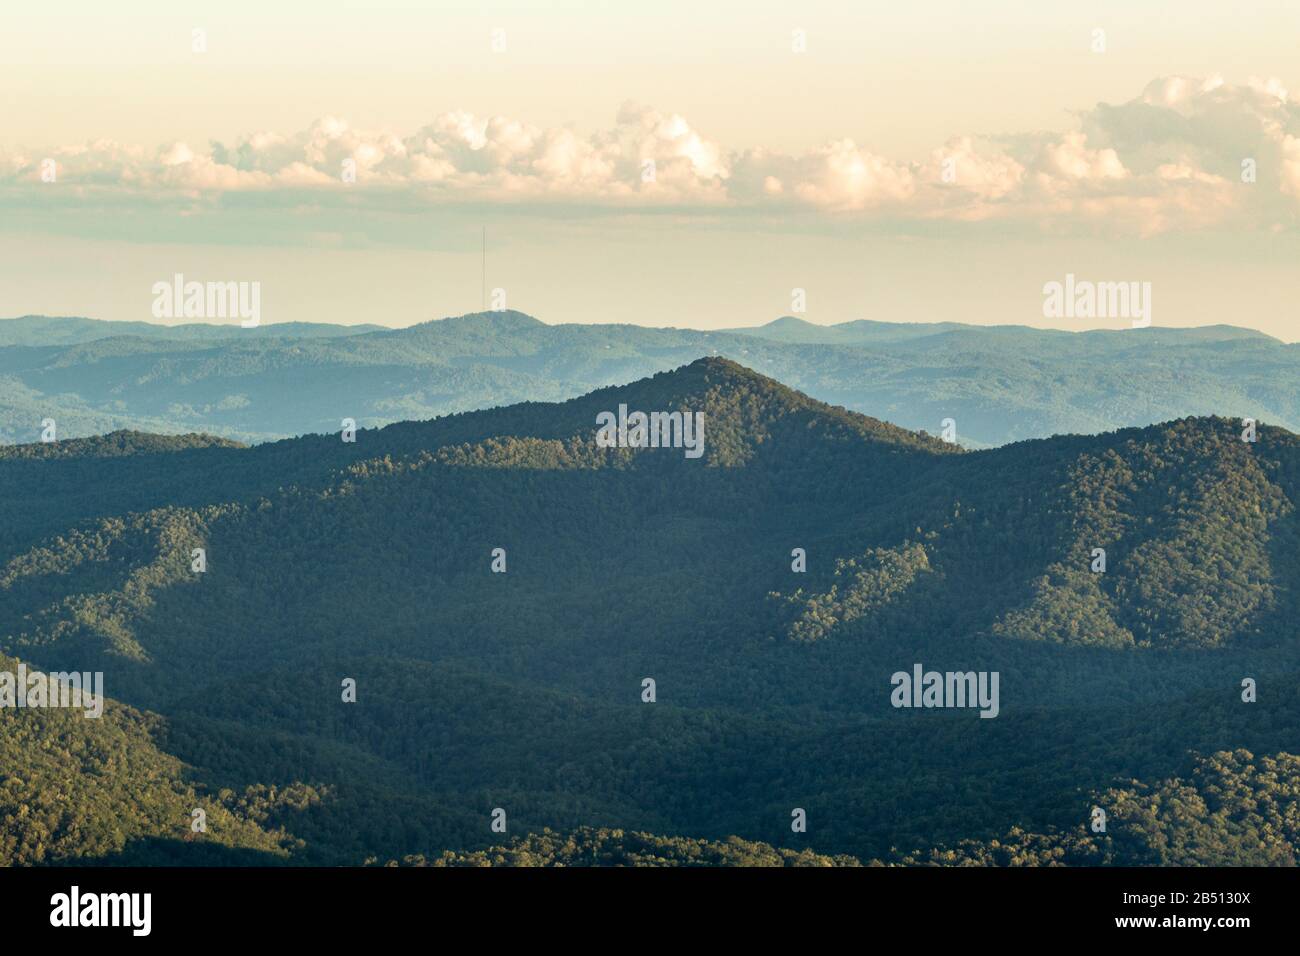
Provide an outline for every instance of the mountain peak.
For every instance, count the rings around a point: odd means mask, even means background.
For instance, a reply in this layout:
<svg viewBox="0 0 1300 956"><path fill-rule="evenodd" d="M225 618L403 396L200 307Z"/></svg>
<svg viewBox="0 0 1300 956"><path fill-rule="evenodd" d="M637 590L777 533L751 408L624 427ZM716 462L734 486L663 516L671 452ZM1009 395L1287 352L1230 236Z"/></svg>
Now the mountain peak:
<svg viewBox="0 0 1300 956"><path fill-rule="evenodd" d="M775 381L752 370L736 361L720 355L711 355L702 357L685 365L664 374L672 374L692 369L716 372L722 372Z"/></svg>
<svg viewBox="0 0 1300 956"><path fill-rule="evenodd" d="M468 313L457 316L448 316L420 324L425 327L438 326L449 328L480 326L487 326L499 331L503 331L544 327L545 323L525 313L515 310L490 310Z"/></svg>
<svg viewBox="0 0 1300 956"><path fill-rule="evenodd" d="M456 444L477 444L505 437L558 441L594 437L601 415L639 412L649 414L678 412L703 415L707 436L704 456L710 464L737 465L757 457L782 456L807 462L856 446L925 458L962 451L959 446L818 400L723 356L706 356L674 369L624 384L607 386L569 400L553 403L530 402L453 415L428 421L397 423L381 430L385 453L408 453Z"/></svg>
<svg viewBox="0 0 1300 956"><path fill-rule="evenodd" d="M706 412L717 435L720 427L739 445L761 446L779 433L806 436L809 429L917 451L949 453L961 450L956 446L814 398L726 357L706 356L680 367L625 385L601 389L563 405L585 412L598 406L612 409L621 404L643 411L681 409Z"/></svg>

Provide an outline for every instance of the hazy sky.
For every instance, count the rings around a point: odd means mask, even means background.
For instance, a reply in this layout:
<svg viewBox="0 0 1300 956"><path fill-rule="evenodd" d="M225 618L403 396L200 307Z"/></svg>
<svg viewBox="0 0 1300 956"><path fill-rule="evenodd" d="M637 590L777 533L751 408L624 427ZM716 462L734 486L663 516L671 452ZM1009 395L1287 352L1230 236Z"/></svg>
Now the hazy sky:
<svg viewBox="0 0 1300 956"><path fill-rule="evenodd" d="M1233 322L1296 341L1300 272L1300 111L1286 91L1299 83L1300 3L979 3L244 3L221 3L72 3L7 11L0 46L0 316L36 313L150 320L153 284L182 272L188 280L260 282L263 321L319 320L403 325L481 307L480 230L488 228L487 287L504 289L506 304L550 322L621 321L711 328L761 323L795 310L794 289L805 290L807 320L826 323L858 318L1125 328L1129 317L1045 318L1043 284L1064 279L1150 283L1154 325Z"/></svg>

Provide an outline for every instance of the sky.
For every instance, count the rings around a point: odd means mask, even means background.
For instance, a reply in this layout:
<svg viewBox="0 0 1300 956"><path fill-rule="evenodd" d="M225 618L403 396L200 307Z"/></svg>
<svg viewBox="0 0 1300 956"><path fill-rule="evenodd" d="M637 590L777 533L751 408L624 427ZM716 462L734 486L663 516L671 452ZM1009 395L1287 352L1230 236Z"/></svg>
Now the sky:
<svg viewBox="0 0 1300 956"><path fill-rule="evenodd" d="M704 328L756 325L790 313L821 324L860 319L1020 324L1070 329L1131 327L1130 314L1045 315L1049 282L1138 283L1150 289L1152 325L1181 326L1228 322L1299 340L1300 111L1288 89L1300 90L1300 5L1293 2L895 3L792 2L611 4L581 3L67 3L8 12L0 41L0 315L59 314L155 321L153 286L180 273L189 281L259 283L262 321L370 322L398 326L479 310L486 300L554 322L624 322Z"/></svg>

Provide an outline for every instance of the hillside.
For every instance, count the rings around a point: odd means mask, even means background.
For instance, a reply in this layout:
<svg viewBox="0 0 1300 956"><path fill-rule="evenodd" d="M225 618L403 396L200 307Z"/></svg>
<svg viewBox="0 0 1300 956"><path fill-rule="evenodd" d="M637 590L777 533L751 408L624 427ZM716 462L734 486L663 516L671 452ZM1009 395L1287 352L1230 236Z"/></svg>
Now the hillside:
<svg viewBox="0 0 1300 956"><path fill-rule="evenodd" d="M1285 753L1258 757L1242 749L1198 759L1186 779L1177 777L1150 783L1134 780L1091 795L1090 803L1108 810L1106 832L1094 832L1084 823L1066 831L1028 832L1016 827L1001 838L984 842L967 840L954 847L891 854L887 859L868 861L871 866L1295 866L1300 864L1300 757ZM583 827L564 835L545 830L484 850L469 852L446 851L429 859L418 853L387 865L451 867L734 866L757 867L865 865L854 857L823 855L734 838L718 841L667 837L654 834Z"/></svg>
<svg viewBox="0 0 1300 956"><path fill-rule="evenodd" d="M448 318L400 329L290 324L245 330L227 325L156 326L75 319L21 319L0 321L0 442L35 442L44 419L55 418L62 437L82 437L119 430L173 433L206 432L250 443L335 430L346 416L367 427L531 401L562 401L609 385L621 385L709 356L725 356L820 399L913 429L938 433L945 419L954 419L958 441L974 448L1060 434L1099 432L1195 416L1252 417L1293 430L1300 429L1300 351L1265 335L1229 326L1073 333L1007 326L857 321L820 327L789 316L759 328L712 331L620 325L549 325L518 312L502 311Z"/></svg>
<svg viewBox="0 0 1300 956"><path fill-rule="evenodd" d="M1188 775L1150 783L1134 780L1093 795L1093 803L1107 810L1106 832L1097 833L1084 824L1067 831L1027 833L1017 827L1000 839L984 842L964 841L956 847L899 855L897 865L978 866L1300 866L1300 757L1286 753L1258 756L1241 749L1221 752L1196 760Z"/></svg>
<svg viewBox="0 0 1300 956"><path fill-rule="evenodd" d="M713 841L663 837L654 834L592 828L580 828L567 836L547 831L517 839L510 844L470 853L445 852L430 861L421 855L408 856L400 862L390 861L388 865L450 867L589 867L596 866L641 867L698 866L765 867L860 866L854 858L844 856L830 857L809 852L775 848L767 844L731 838L725 841Z"/></svg>
<svg viewBox="0 0 1300 956"><path fill-rule="evenodd" d="M254 446L129 434L15 450L0 459L0 650L48 670L103 670L109 696L156 722L150 744L216 792L297 794L249 820L292 839L292 862L344 863L475 852L503 842L487 825L493 808L507 809L510 836L592 827L715 842L733 837L785 851L888 861L912 847L982 847L1011 833L1067 833L1087 816L1087 797L1132 780L1167 781L1193 772L1197 753L1291 753L1300 719L1300 652L1288 625L1297 612L1300 445L1293 433L1264 425L1250 444L1233 419L1190 418L1094 436L1059 437L974 452L812 399L728 360L715 358L559 403L530 403L358 431L355 443L324 434ZM998 671L1001 691L995 720L965 710L891 707L891 675L919 664L940 671ZM689 458L681 448L599 448L597 414L618 409L704 413L704 454ZM793 807L807 809L808 833L790 831ZM52 824L68 855L82 837ZM1228 843L1222 853L1257 860L1246 843ZM1258 703L1241 700L1244 677L1258 682ZM356 680L356 703L342 702L343 680ZM1093 571L1094 547L1106 549L1106 571ZM205 571L192 570L193 548L205 551Z"/></svg>
<svg viewBox="0 0 1300 956"><path fill-rule="evenodd" d="M270 832L256 821L280 800L280 795L253 788L246 793L214 792L197 783L181 762L158 747L161 719L108 700L101 718L87 719L79 711L0 708L0 866L139 859L155 863L169 858L195 863L284 863L298 843L282 831ZM201 836L191 830L194 809L204 810L206 831ZM0 671L15 672L19 661L0 655Z"/></svg>

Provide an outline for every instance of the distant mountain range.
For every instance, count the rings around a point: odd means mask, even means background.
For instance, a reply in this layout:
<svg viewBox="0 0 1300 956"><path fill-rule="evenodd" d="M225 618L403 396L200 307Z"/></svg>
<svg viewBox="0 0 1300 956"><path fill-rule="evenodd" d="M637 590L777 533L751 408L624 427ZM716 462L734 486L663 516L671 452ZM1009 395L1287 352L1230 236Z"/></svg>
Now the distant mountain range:
<svg viewBox="0 0 1300 956"><path fill-rule="evenodd" d="M229 324L185 323L172 325L135 321L107 321L76 317L24 316L16 319L0 320L0 346L40 346L73 345L122 336L130 336L157 339L172 342L218 342L237 337L257 339L264 338L332 338L386 329L379 325L346 325L294 322L260 326L248 329Z"/></svg>
<svg viewBox="0 0 1300 956"><path fill-rule="evenodd" d="M1092 436L1065 436L974 452L815 400L723 358L709 359L557 404L534 402L385 427L242 447L222 438L125 433L0 448L0 670L103 671L108 703L100 720L65 710L0 708L0 864L84 861L154 863L720 863L1297 863L1300 566L1300 437L1267 424L1245 442L1238 421L1206 416ZM704 456L693 460L675 448L601 447L596 417L624 405L633 410L700 412L706 424ZM924 670L1001 676L993 720L971 699L936 707L897 706L895 677ZM407 342L460 329L463 355L502 341L482 318L334 341ZM503 315L526 332L515 343L612 332L546 327ZM1105 834L1089 829L1095 806L1109 814ZM193 810L205 810L207 831L191 830ZM508 830L489 827L499 808Z"/></svg>
<svg viewBox="0 0 1300 956"><path fill-rule="evenodd" d="M1058 434L1098 432L1198 415L1246 416L1300 430L1300 347L1232 326L1069 333L1023 327L857 321L820 327L789 316L760 327L711 332L626 325L549 325L518 312L469 314L399 329L295 323L245 330L233 325L158 325L30 316L0 321L0 443L35 441L44 419L53 418L62 437L83 437L127 428L168 434L200 431L252 442L337 430L343 417L369 427L527 401L560 401L600 387L627 383L705 356L725 356L831 403L934 434L953 418L958 442L973 448Z"/></svg>

